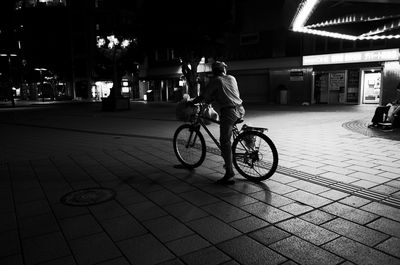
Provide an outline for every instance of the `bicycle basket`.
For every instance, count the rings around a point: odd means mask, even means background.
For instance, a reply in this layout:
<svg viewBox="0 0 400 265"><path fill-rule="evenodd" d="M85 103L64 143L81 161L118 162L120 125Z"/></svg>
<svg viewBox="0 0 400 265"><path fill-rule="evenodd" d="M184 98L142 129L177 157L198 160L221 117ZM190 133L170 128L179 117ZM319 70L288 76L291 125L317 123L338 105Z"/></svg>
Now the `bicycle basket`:
<svg viewBox="0 0 400 265"><path fill-rule="evenodd" d="M198 107L194 106L189 106L185 103L187 103L187 101L183 100L179 102L176 107L176 118L181 121L188 122L192 121L197 113L199 112Z"/></svg>

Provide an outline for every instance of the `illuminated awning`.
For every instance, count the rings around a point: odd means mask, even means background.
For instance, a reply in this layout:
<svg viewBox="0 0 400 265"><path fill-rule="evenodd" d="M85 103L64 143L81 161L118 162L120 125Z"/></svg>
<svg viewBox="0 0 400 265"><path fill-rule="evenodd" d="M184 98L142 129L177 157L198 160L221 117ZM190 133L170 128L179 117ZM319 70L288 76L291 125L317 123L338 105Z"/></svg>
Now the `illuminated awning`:
<svg viewBox="0 0 400 265"><path fill-rule="evenodd" d="M349 40L371 40L400 38L400 1L394 0L302 0L292 21L291 30L299 32Z"/></svg>
<svg viewBox="0 0 400 265"><path fill-rule="evenodd" d="M303 56L303 66L323 65L336 64L358 63L371 62L395 61L399 60L400 56L399 49L384 49L382 50L376 50L364 51L341 53L325 54L317 55L313 55Z"/></svg>

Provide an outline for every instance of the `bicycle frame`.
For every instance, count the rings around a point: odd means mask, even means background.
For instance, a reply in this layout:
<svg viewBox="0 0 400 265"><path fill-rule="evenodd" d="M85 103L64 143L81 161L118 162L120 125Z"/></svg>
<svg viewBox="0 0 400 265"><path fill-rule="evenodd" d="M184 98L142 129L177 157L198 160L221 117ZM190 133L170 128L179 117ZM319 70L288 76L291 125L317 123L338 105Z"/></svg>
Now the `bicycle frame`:
<svg viewBox="0 0 400 265"><path fill-rule="evenodd" d="M213 123L219 124L220 126L220 121L208 118L209 117L204 117L199 113L202 113L203 106L200 106L200 111L196 116L193 122L192 121L192 126L194 126L196 130L200 130L199 126L197 125L201 125L219 149L221 150L221 146L219 142L214 136L211 132L207 127L207 125L201 120L203 119L207 120ZM233 137L233 142L238 135L239 135L239 131L236 125L236 123L233 127L232 133ZM195 142L196 139L195 138L193 142ZM188 139L191 139L191 135L190 138Z"/></svg>

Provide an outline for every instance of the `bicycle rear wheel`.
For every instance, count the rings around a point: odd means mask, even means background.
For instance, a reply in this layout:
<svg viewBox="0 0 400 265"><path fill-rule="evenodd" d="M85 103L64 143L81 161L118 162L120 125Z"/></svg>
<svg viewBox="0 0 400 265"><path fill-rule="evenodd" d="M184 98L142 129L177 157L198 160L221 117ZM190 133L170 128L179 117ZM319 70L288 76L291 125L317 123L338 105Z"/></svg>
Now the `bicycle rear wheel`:
<svg viewBox="0 0 400 265"><path fill-rule="evenodd" d="M205 159L206 151L206 146L205 141L203 136L199 130L193 126L189 124L184 124L176 129L173 139L173 147L175 154L178 159L185 167L190 168L195 168L201 165Z"/></svg>
<svg viewBox="0 0 400 265"><path fill-rule="evenodd" d="M239 173L249 180L256 182L262 181L268 179L275 173L278 163L278 153L276 148L271 139L262 133L257 131L247 131L238 135L238 136L234 141L232 145L233 163Z"/></svg>

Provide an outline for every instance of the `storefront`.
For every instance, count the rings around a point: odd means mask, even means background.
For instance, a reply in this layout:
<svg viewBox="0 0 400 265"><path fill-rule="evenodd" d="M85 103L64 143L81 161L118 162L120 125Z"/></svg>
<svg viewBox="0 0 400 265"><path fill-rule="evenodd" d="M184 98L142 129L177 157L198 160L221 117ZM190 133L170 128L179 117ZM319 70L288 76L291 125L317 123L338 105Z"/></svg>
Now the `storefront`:
<svg viewBox="0 0 400 265"><path fill-rule="evenodd" d="M372 104L385 103L390 98L396 83L400 81L399 49L387 49L383 50L377 50L330 54L303 56L303 66L312 66L312 81L311 102L314 104Z"/></svg>

